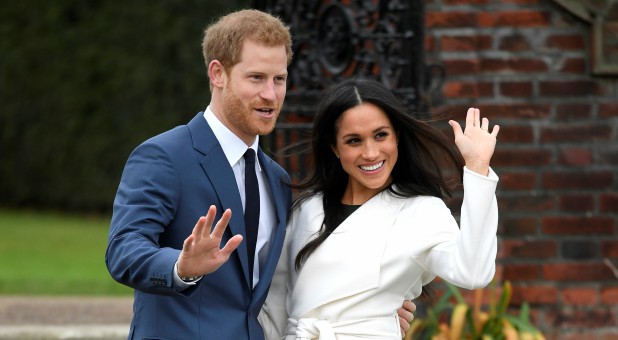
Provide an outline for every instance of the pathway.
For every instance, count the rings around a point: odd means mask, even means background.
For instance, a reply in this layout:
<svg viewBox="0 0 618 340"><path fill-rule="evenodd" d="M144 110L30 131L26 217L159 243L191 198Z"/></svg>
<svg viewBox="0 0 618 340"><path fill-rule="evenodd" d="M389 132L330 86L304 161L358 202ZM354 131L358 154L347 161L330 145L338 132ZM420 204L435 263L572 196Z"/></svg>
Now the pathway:
<svg viewBox="0 0 618 340"><path fill-rule="evenodd" d="M126 339L132 314L132 297L40 297L0 296L0 339L99 339L114 340Z"/></svg>

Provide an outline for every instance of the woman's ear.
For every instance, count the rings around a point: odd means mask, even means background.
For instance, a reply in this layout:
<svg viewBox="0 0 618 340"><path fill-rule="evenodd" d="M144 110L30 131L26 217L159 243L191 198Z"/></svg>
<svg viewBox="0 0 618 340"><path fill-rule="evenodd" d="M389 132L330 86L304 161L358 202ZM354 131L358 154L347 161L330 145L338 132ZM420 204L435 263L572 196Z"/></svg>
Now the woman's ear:
<svg viewBox="0 0 618 340"><path fill-rule="evenodd" d="M331 145L331 148L337 159L338 157L338 160L340 156L339 155L337 151L335 146L333 145Z"/></svg>

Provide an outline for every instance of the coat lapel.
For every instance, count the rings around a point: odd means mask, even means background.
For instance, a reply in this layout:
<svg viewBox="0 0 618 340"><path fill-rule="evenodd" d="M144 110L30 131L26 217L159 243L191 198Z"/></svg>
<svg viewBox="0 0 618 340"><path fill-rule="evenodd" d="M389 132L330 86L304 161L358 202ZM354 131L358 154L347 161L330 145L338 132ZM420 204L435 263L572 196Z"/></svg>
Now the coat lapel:
<svg viewBox="0 0 618 340"><path fill-rule="evenodd" d="M194 148L204 155L200 163L213 187L222 207L231 209L232 215L228 227L232 235L241 234L246 240L242 202L238 190L234 174L220 145L214 134L204 118L203 113L199 113L188 125L192 135L193 143ZM244 255L239 257L248 286L249 284L248 259L246 243L242 241L235 253ZM217 211L218 218L224 211ZM209 207L204 207L205 211Z"/></svg>
<svg viewBox="0 0 618 340"><path fill-rule="evenodd" d="M380 266L390 228L393 224L404 201L396 199L387 193L382 192L371 199L350 216L310 255L302 267L293 285L292 315L300 317L320 306L378 287L380 278ZM294 227L290 252L293 256L288 260L291 269L297 253L309 240L315 237L323 220L323 213L321 196L304 203Z"/></svg>

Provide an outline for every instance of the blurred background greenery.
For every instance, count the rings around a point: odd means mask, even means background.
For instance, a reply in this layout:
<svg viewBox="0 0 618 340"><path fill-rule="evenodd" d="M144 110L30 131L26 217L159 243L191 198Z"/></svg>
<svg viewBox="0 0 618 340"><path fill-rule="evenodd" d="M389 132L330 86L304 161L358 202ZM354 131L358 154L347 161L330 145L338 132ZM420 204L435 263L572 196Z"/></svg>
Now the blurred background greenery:
<svg viewBox="0 0 618 340"><path fill-rule="evenodd" d="M249 6L251 1L230 0L186 1L160 1L62 0L58 1L12 0L3 2L0 19L0 196L0 294L127 294L130 290L112 281L105 268L104 255L112 203L124 163L130 152L143 140L176 125L185 123L209 103L208 81L201 51L202 30L214 19L230 11Z"/></svg>

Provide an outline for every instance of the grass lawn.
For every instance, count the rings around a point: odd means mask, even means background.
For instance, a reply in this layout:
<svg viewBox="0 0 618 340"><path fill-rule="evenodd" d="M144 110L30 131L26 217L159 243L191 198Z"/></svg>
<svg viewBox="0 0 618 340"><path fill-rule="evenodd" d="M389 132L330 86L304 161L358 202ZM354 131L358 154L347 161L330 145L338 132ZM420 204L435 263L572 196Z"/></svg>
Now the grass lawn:
<svg viewBox="0 0 618 340"><path fill-rule="evenodd" d="M109 216L89 217L45 212L0 210L0 294L5 295L131 295L133 290L114 281L107 271L104 260L109 224Z"/></svg>

